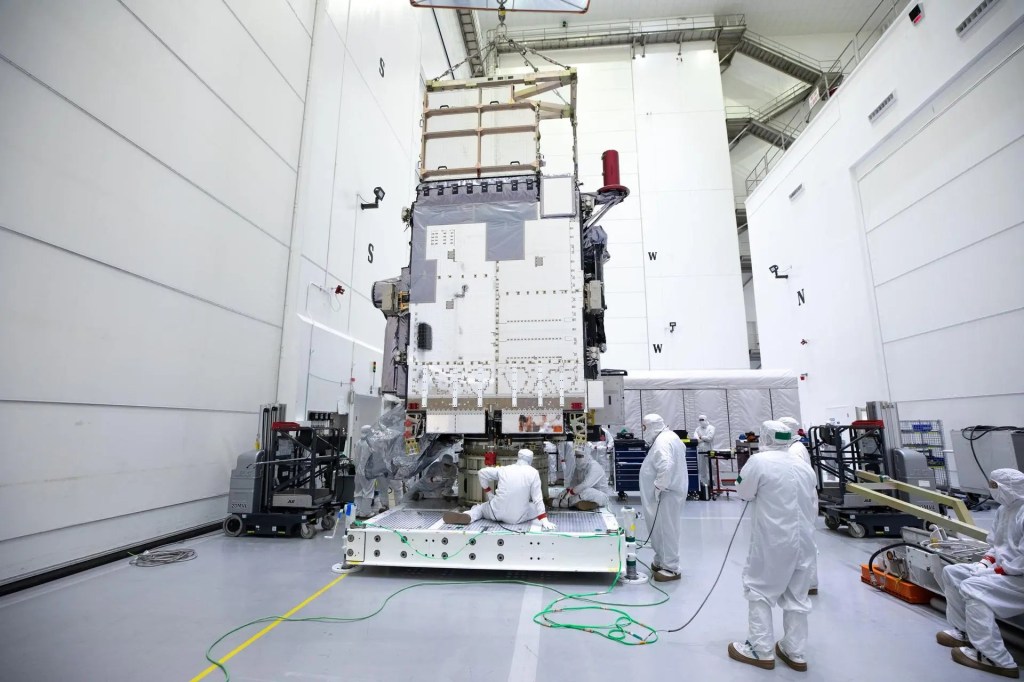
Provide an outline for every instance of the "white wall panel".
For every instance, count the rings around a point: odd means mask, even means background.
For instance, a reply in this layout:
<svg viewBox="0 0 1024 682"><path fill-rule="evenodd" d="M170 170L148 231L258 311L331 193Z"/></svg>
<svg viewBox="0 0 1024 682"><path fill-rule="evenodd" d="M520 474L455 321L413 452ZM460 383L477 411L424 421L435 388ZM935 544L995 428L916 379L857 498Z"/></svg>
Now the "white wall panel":
<svg viewBox="0 0 1024 682"><path fill-rule="evenodd" d="M605 230L608 236L609 249L618 248L623 245L642 244L642 224L640 218L630 219L621 219L614 216L601 221L601 225ZM633 197L639 203L638 197ZM620 207L615 207L617 211Z"/></svg>
<svg viewBox="0 0 1024 682"><path fill-rule="evenodd" d="M636 242L628 242L609 245L609 253L611 257L609 261L605 263L604 267L606 272L623 268L642 268L647 258L646 252L643 249L643 244Z"/></svg>
<svg viewBox="0 0 1024 682"><path fill-rule="evenodd" d="M155 0L125 0L126 7L230 107L248 125L293 168L297 166L305 84L300 78L299 85L290 82L249 33L245 23L233 13L236 9L225 2L213 3L202 0L180 0L172 4ZM309 43L300 41L287 51L299 61L308 63ZM286 36L293 26L300 35L294 19L281 14L275 35ZM249 3L250 13L254 18L266 13L255 3ZM285 13L288 7L275 3Z"/></svg>
<svg viewBox="0 0 1024 682"><path fill-rule="evenodd" d="M627 131L632 131L635 127L635 116L631 110L595 111L588 111L580 110L578 117L578 133L582 136L588 136L595 133ZM620 152L620 166L624 166L622 154ZM636 173L635 160L631 171ZM580 79L587 77L587 75L581 75Z"/></svg>
<svg viewBox="0 0 1024 682"><path fill-rule="evenodd" d="M605 291L606 303L609 311L615 310L615 317L624 318L646 318L646 306L645 297L642 292L620 292L610 288Z"/></svg>
<svg viewBox="0 0 1024 682"><path fill-rule="evenodd" d="M900 419L934 419L936 415L941 415L948 440L950 429L960 429L968 426L982 424L1011 425L1020 425L1022 421L1021 416L1024 412L1024 392L1009 395L974 397L961 397L950 399L933 399L918 401L904 399L899 403Z"/></svg>
<svg viewBox="0 0 1024 682"><path fill-rule="evenodd" d="M636 318L624 318L609 316L612 311L606 311L605 326L607 338L612 342L608 346L623 344L640 344L646 347L647 341L647 330L646 325L643 321Z"/></svg>
<svg viewBox="0 0 1024 682"><path fill-rule="evenodd" d="M0 580L5 580L100 553L114 548L130 546L159 535L203 525L223 515L227 505L227 493L219 496L80 525L67 525L67 514L64 515L63 524L48 532L19 537L0 543ZM193 544L203 541L198 539Z"/></svg>
<svg viewBox="0 0 1024 682"><path fill-rule="evenodd" d="M343 396L347 394L346 389L334 381L328 381L311 374L308 380L307 394L305 398L309 410L322 411L337 411L341 409L346 409Z"/></svg>
<svg viewBox="0 0 1024 682"><path fill-rule="evenodd" d="M247 218L285 243L289 241L295 172L234 115L122 6L112 2L68 3L11 2L0 5L0 41L7 57ZM226 162L234 169L224 173Z"/></svg>
<svg viewBox="0 0 1024 682"><path fill-rule="evenodd" d="M346 56L344 45L325 17L317 30L310 62L313 73L310 83L305 119L305 129L303 141L303 159L297 193L295 221L301 226L302 253L322 267L326 267L328 245L334 230L332 207L335 195L336 165L350 162L339 151L339 144L342 98ZM346 278L349 273L345 270L334 273Z"/></svg>
<svg viewBox="0 0 1024 682"><path fill-rule="evenodd" d="M275 398L301 127L310 39L298 15L314 7L309 1L234 3L238 20L224 3L180 2L173 11L149 0L7 3L0 4L0 46L9 65L0 66L0 226L0 281L9 295L0 303L7 351L0 363L0 420L8 447L0 448L0 514L11 522L0 529L0 580L214 520L224 516L229 473L238 453L252 446L257 406Z"/></svg>
<svg viewBox="0 0 1024 682"><path fill-rule="evenodd" d="M256 412L250 414L76 405L7 403L0 410L0 426L5 434L5 451L17 455L0 458L0 476L6 490L0 498L0 541L55 529L221 495L237 455L251 447L257 423ZM62 503L40 506L39 501L54 496Z"/></svg>
<svg viewBox="0 0 1024 682"><path fill-rule="evenodd" d="M590 88L580 88L577 100L581 116L594 115L587 113L601 111L607 112L626 111L634 111L635 105L632 86L616 87L614 83L609 83L608 87L596 89Z"/></svg>
<svg viewBox="0 0 1024 682"><path fill-rule="evenodd" d="M337 334L339 328L331 324L329 329L319 328L312 328L312 349L309 360L309 376L337 385L339 389L330 406L321 408L313 404L307 404L306 410L328 409L332 411L338 408L333 404L345 397L351 379L352 349L352 341Z"/></svg>
<svg viewBox="0 0 1024 682"><path fill-rule="evenodd" d="M579 154L581 158L585 155L595 155L598 159L605 150L612 149L617 150L621 154L637 151L637 142L636 137L632 130L618 130L580 137L579 142Z"/></svg>
<svg viewBox="0 0 1024 682"><path fill-rule="evenodd" d="M324 270L307 259L299 257L293 261L293 272L289 273L289 289L290 305L286 307L283 319L282 347L279 372L277 400L288 405L290 419L300 419L307 412L306 407L313 331L317 323L333 329L332 321L338 323L338 330L346 329L348 310L340 321L333 318L332 301L317 290L314 284L322 286L328 280Z"/></svg>
<svg viewBox="0 0 1024 682"><path fill-rule="evenodd" d="M639 267L628 267L609 269L605 270L605 282L606 288L622 293L633 292L645 292L645 277L643 265Z"/></svg>
<svg viewBox="0 0 1024 682"><path fill-rule="evenodd" d="M619 342L612 340L608 346L608 351L601 356L601 364L603 368L626 369L649 369L649 346L645 343L631 343Z"/></svg>
<svg viewBox="0 0 1024 682"><path fill-rule="evenodd" d="M1024 100L1017 91L1024 78L1024 55L1018 54L990 76L984 78L961 98L922 127L916 135L889 154L875 166L861 173L860 192L865 208L864 218L866 228L870 230L924 196L936 190L967 169L982 161L1009 143L1021 137L1021 122L1024 118ZM946 157L958 160L955 164L926 162L933 158L936 149L941 149Z"/></svg>
<svg viewBox="0 0 1024 682"><path fill-rule="evenodd" d="M721 112L723 108L722 83L718 62L719 56L711 42L684 43L680 56L678 45L654 45L647 48L645 57L633 60L632 70L635 87L635 108L638 114L652 114L709 111Z"/></svg>
<svg viewBox="0 0 1024 682"><path fill-rule="evenodd" d="M0 396L4 399L134 405L189 407L201 409L246 411L273 398L281 330L234 313L11 233L0 231L0 290L17 293L0 299L0 305L9 330L5 335L8 351L0 355Z"/></svg>
<svg viewBox="0 0 1024 682"><path fill-rule="evenodd" d="M643 221L643 245L644 265L649 275L661 277L683 274L694 253L696 237L691 229L683 224L684 214L689 211L685 201L700 193L683 191L667 192L656 192L646 191L643 195L641 210Z"/></svg>
<svg viewBox="0 0 1024 682"><path fill-rule="evenodd" d="M311 41L310 32L286 0L225 0L233 12L300 99L305 99Z"/></svg>
<svg viewBox="0 0 1024 682"><path fill-rule="evenodd" d="M287 249L135 148L7 64L0 64L0 100L19 104L0 108L0 225L218 303L277 325L284 298L284 273L287 266Z"/></svg>
<svg viewBox="0 0 1024 682"><path fill-rule="evenodd" d="M338 143L339 151L335 179L329 271L368 296L373 281L397 275L400 267L408 263L408 236L400 219L400 208L412 202L413 192L409 173L412 163L409 154L402 149L381 114L367 115L366 104L373 101L368 86L355 69L347 69L343 88ZM358 194L372 203L374 186L381 186L387 194L380 208L360 211ZM374 244L374 263L368 262L370 242Z"/></svg>
<svg viewBox="0 0 1024 682"><path fill-rule="evenodd" d="M897 401L978 396L1019 394L1024 383L1024 363L1020 362L1020 339L1024 337L1024 308L1019 310L885 344L885 353L893 399Z"/></svg>
<svg viewBox="0 0 1024 682"><path fill-rule="evenodd" d="M1011 311L1024 306L1024 268L1020 262L1024 250L1024 223L875 287L883 341L894 340ZM942 304L920 305L922 301L938 301Z"/></svg>
<svg viewBox="0 0 1024 682"><path fill-rule="evenodd" d="M678 369L682 367L719 368L747 368L750 364L747 360L745 324L742 318L743 307L741 283L738 277L714 276L677 276L656 278L648 281L647 308L650 344L664 343L663 352L651 356L651 368ZM733 333L728 331L733 327L737 309L740 315L740 325ZM677 322L676 331L670 332L671 321Z"/></svg>
<svg viewBox="0 0 1024 682"><path fill-rule="evenodd" d="M408 138L409 121L420 118L421 102L417 87L420 76L420 51L419 12L424 10L411 11L406 3L372 2L357 1L351 4L346 42L352 62L369 87L369 93L383 114L393 133L407 154L412 154L411 142Z"/></svg>
<svg viewBox="0 0 1024 682"><path fill-rule="evenodd" d="M1020 191L1017 173L1024 165L1024 138L1019 138L974 167L967 169L938 191L929 194L869 232L867 236L875 282L882 284L902 274L1020 223L1024 215L1024 195ZM963 229L963 225L970 225L971 229Z"/></svg>
<svg viewBox="0 0 1024 682"><path fill-rule="evenodd" d="M384 341L385 319L381 312L375 308L370 300L358 295L352 296L351 305L350 330L353 337L362 343L366 350L374 352L380 357Z"/></svg>
<svg viewBox="0 0 1024 682"><path fill-rule="evenodd" d="M716 112L698 112L675 114L637 115L637 147L643 172L644 189L648 191L669 191L681 189L700 190L732 190L731 171L723 114L720 110Z"/></svg>
<svg viewBox="0 0 1024 682"><path fill-rule="evenodd" d="M735 224L734 201L730 190L707 191L645 192L642 210L644 221L644 244L645 264L649 276L659 276L685 274L739 274L738 249ZM657 259L651 260L649 252L657 252Z"/></svg>

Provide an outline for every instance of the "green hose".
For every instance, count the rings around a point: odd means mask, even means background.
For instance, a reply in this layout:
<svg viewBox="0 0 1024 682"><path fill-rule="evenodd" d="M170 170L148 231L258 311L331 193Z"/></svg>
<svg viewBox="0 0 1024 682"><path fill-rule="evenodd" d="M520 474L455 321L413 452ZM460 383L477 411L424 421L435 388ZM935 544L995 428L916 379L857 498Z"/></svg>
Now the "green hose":
<svg viewBox="0 0 1024 682"><path fill-rule="evenodd" d="M666 603L670 597L666 592L652 583L647 583L663 596L655 602L630 604L599 601L594 598L611 594L619 583L622 568L621 557L619 568L610 586L604 591L580 593L566 593L547 585L514 579L502 579L444 582L418 582L395 591L387 597L375 611L362 616L344 617L325 616L297 618L272 616L250 621L227 632L212 643L205 652L205 659L222 671L226 682L230 682L231 677L227 667L212 656L213 649L230 636L251 626L278 621L283 622L352 623L367 620L381 613L391 600L405 592L422 587L498 584L522 585L551 591L559 595L532 618L535 623L548 628L574 630L594 634L616 643L628 646L652 644L659 640L656 629L633 618L624 608L640 608L656 606ZM554 619L555 614L573 614L587 611L603 611L612 614L613 621L597 624L567 623ZM445 561L458 555L477 537L487 531L482 531L470 537L462 548L445 558L432 557L417 551L400 531L361 522L362 527L372 527L393 532L398 535L401 541L420 557ZM555 535L584 539L609 537L605 534L572 535L545 532L532 534L548 536ZM584 602L585 606L558 606L569 601ZM621 530L618 536L620 558L622 548L623 536ZM495 534L530 534L510 531Z"/></svg>

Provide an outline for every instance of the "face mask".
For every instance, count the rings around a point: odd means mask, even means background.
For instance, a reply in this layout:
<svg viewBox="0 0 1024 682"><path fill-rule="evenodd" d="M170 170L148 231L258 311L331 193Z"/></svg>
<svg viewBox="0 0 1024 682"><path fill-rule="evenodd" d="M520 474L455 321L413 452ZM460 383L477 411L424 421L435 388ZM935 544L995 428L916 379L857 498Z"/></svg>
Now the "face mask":
<svg viewBox="0 0 1024 682"><path fill-rule="evenodd" d="M1002 505L1010 505L1013 501L1013 497L1007 493L1006 489L1002 487L997 487L991 490L991 497L997 502Z"/></svg>
<svg viewBox="0 0 1024 682"><path fill-rule="evenodd" d="M652 428L646 427L643 433L643 437L648 446L652 445L657 435L654 433Z"/></svg>

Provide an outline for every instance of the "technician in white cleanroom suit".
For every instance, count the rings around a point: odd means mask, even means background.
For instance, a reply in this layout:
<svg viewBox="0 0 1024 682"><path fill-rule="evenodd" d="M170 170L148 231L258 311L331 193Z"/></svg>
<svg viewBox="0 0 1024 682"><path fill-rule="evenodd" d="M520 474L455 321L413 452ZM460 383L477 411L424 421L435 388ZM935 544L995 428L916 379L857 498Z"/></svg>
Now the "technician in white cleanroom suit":
<svg viewBox="0 0 1024 682"><path fill-rule="evenodd" d="M698 466L698 478L700 482L710 485L710 464L707 458L708 453L713 449L714 438L715 434L715 428L707 419L706 415L701 414L698 418L698 426L695 430L694 435L698 441L697 450L698 454L697 458Z"/></svg>
<svg viewBox="0 0 1024 682"><path fill-rule="evenodd" d="M543 530L553 530L557 527L547 518L543 499L539 474L532 465L533 453L528 448L518 451L518 460L516 464L503 467L485 467L478 472L478 479L487 498L486 502L473 506L468 513L445 512L443 516L445 523L465 525L483 519L510 524L524 523L535 519L539 521Z"/></svg>
<svg viewBox="0 0 1024 682"><path fill-rule="evenodd" d="M786 426L792 435L791 440L791 444L788 449L790 453L799 457L809 465L807 466L812 466L809 452L806 447L799 439L796 435L799 428L799 424L793 417L781 417L778 421Z"/></svg>
<svg viewBox="0 0 1024 682"><path fill-rule="evenodd" d="M667 427L662 417L656 414L649 414L642 419L643 437L650 447L641 467L639 475L639 483L645 522L649 533L649 541L654 550L654 560L652 564L653 579L660 582L680 580L679 565L680 525L682 509L688 491L688 473L684 446L678 436Z"/></svg>
<svg viewBox="0 0 1024 682"><path fill-rule="evenodd" d="M749 636L745 642L732 642L727 650L732 659L766 669L775 668L775 653L794 670L806 671L805 649L808 631L807 616L812 604L808 596L815 557L813 530L819 507L814 474L807 465L787 451L792 435L779 421L765 421L762 426L758 452L749 459L737 480L739 497L751 503L751 543L743 577L744 596L748 600L749 618ZM772 607L777 604L783 609L784 637L776 644L773 631Z"/></svg>
<svg viewBox="0 0 1024 682"><path fill-rule="evenodd" d="M571 479L567 482L566 489L562 496L553 501L552 506L559 508L575 508L582 511L591 511L601 507L607 506L610 492L607 482L608 476L602 467L594 460L590 454L581 449L577 449L574 456L575 462Z"/></svg>
<svg viewBox="0 0 1024 682"><path fill-rule="evenodd" d="M992 548L979 563L949 565L944 568L942 578L947 605L946 615L952 629L937 633L937 643L953 648L952 657L959 664L1013 678L1019 677L1018 665L1005 647L995 617L1010 618L1024 613L1024 473L1014 469L998 469L991 472L989 485L993 499L1000 504L992 530L988 536Z"/></svg>
<svg viewBox="0 0 1024 682"><path fill-rule="evenodd" d="M385 463L377 456L373 455L368 438L372 430L371 426L365 424L361 429L361 436L354 449L354 460L356 467L354 499L356 504L356 516L360 518L366 518L373 515L374 484L377 483L382 495L381 510L388 508L384 497L387 493L389 485Z"/></svg>
<svg viewBox="0 0 1024 682"><path fill-rule="evenodd" d="M806 447L796 435L799 429L799 424L793 417L784 417L777 420L787 427L792 435L791 440L792 442L788 449L789 453L794 456L798 457L812 467L809 453ZM812 573L812 580L809 594L814 595L818 594L818 582L817 559L818 554L816 549L815 560Z"/></svg>

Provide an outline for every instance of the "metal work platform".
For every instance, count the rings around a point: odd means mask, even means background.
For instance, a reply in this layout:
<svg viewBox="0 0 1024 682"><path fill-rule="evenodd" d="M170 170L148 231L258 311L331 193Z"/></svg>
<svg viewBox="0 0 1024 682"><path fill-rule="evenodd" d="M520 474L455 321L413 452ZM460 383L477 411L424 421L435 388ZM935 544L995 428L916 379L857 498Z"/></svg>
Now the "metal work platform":
<svg viewBox="0 0 1024 682"><path fill-rule="evenodd" d="M604 510L592 512L570 511L551 511L548 516L558 529L550 532L541 531L538 521L512 525L483 520L465 526L446 524L443 520L444 509L398 507L348 529L345 560L356 565L431 568L462 568L575 572L620 572L625 565L626 540L614 515Z"/></svg>

